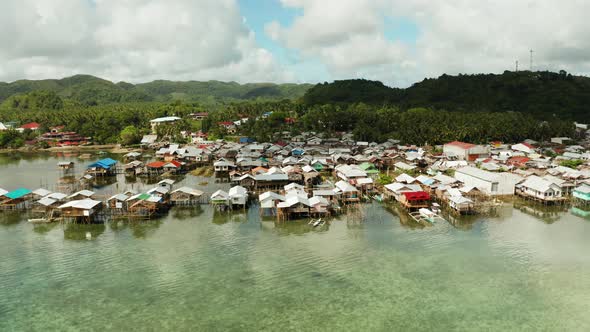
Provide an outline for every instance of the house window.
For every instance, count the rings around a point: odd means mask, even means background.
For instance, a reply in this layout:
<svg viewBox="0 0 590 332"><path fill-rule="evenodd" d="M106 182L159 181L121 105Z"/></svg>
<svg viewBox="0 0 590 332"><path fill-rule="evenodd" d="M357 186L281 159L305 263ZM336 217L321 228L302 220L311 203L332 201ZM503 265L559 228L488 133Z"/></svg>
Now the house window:
<svg viewBox="0 0 590 332"><path fill-rule="evenodd" d="M498 183L492 183L491 191L493 192L497 192L498 190Z"/></svg>

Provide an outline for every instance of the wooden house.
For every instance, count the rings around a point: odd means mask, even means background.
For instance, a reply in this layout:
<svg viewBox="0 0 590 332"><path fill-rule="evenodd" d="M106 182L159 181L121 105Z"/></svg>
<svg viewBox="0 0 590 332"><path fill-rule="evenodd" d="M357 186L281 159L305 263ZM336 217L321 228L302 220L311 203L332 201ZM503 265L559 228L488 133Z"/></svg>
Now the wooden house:
<svg viewBox="0 0 590 332"><path fill-rule="evenodd" d="M527 177L524 182L516 186L516 193L520 196L526 198L531 199L545 203L554 203L563 202L565 199L559 186L549 181L534 175Z"/></svg>
<svg viewBox="0 0 590 332"><path fill-rule="evenodd" d="M64 171L68 171L74 169L75 165L73 161L61 161L63 162L58 162L58 168Z"/></svg>
<svg viewBox="0 0 590 332"><path fill-rule="evenodd" d="M111 197L106 201L108 209L115 210L123 211L127 207L126 202L129 198L130 197L124 194L118 194Z"/></svg>
<svg viewBox="0 0 590 332"><path fill-rule="evenodd" d="M81 200L76 200L70 201L58 207L60 211L61 217L65 220L69 221L87 223L91 223L97 220L97 216L98 212L102 209L102 202L90 199L85 199Z"/></svg>
<svg viewBox="0 0 590 332"><path fill-rule="evenodd" d="M247 189L241 186L233 186L228 192L229 200L232 206L239 206L245 208L248 200L248 193Z"/></svg>
<svg viewBox="0 0 590 332"><path fill-rule="evenodd" d="M335 184L337 192L341 195L339 197L343 203L355 203L360 202L360 193L358 189L349 183L345 181L341 180Z"/></svg>
<svg viewBox="0 0 590 332"><path fill-rule="evenodd" d="M167 163L163 161L154 161L156 162L152 162L145 165L145 171L143 174L150 176L158 176L164 173L165 172L164 167Z"/></svg>
<svg viewBox="0 0 590 332"><path fill-rule="evenodd" d="M171 179L165 179L160 181L159 181L157 185L160 187L166 188L168 191L172 190L173 187L175 183L175 181Z"/></svg>
<svg viewBox="0 0 590 332"><path fill-rule="evenodd" d="M9 210L17 210L29 208L29 204L32 198L32 192L28 189L22 188L3 194L0 198L0 209Z"/></svg>
<svg viewBox="0 0 590 332"><path fill-rule="evenodd" d="M467 214L472 212L473 211L474 203L471 199L461 196L449 196L448 201L449 205L452 209L461 214Z"/></svg>
<svg viewBox="0 0 590 332"><path fill-rule="evenodd" d="M71 201L78 200L89 199L93 198L94 194L96 194L92 191L88 190L81 190L67 197L67 199Z"/></svg>
<svg viewBox="0 0 590 332"><path fill-rule="evenodd" d="M199 190L187 187L181 187L171 192L170 198L170 202L174 205L192 206L200 203L200 200L203 194L203 192Z"/></svg>
<svg viewBox="0 0 590 332"><path fill-rule="evenodd" d="M384 196L390 199L394 199L399 202L402 200L403 193L408 192L417 192L422 191L421 186L412 184L405 184L397 182L396 183L392 183L384 186L384 193L383 191Z"/></svg>
<svg viewBox="0 0 590 332"><path fill-rule="evenodd" d="M314 215L320 216L325 215L329 213L330 202L325 198L320 196L314 196L309 199L310 209L311 214Z"/></svg>
<svg viewBox="0 0 590 332"><path fill-rule="evenodd" d="M286 196L286 201L277 203L277 214L280 219L290 219L294 217L302 217L310 215L311 206L308 199L304 197L297 195Z"/></svg>
<svg viewBox="0 0 590 332"><path fill-rule="evenodd" d="M415 192L403 192L401 196L399 201L402 206L409 210L413 210L423 208L428 208L430 205L431 197L427 192L421 191L417 191Z"/></svg>
<svg viewBox="0 0 590 332"><path fill-rule="evenodd" d="M575 202L580 203L583 205L587 205L590 204L590 185L586 184L582 184L574 189L572 194Z"/></svg>
<svg viewBox="0 0 590 332"><path fill-rule="evenodd" d="M223 210L228 209L226 208L231 208L230 198L228 193L222 190L218 190L212 194L210 198L210 203L218 208L218 209Z"/></svg>
<svg viewBox="0 0 590 332"><path fill-rule="evenodd" d="M41 188L34 190L31 194L31 198L35 200L38 200L51 194L52 192L48 190L43 188Z"/></svg>
<svg viewBox="0 0 590 332"><path fill-rule="evenodd" d="M110 158L105 158L91 164L87 168L86 173L95 177L100 176L116 176L116 167L117 161Z"/></svg>
<svg viewBox="0 0 590 332"><path fill-rule="evenodd" d="M127 161L131 161L138 160L143 155L139 152L135 152L133 151L124 155L125 160Z"/></svg>
<svg viewBox="0 0 590 332"><path fill-rule="evenodd" d="M267 214L276 214L276 210L279 203L284 202L286 200L285 196L274 193L269 191L259 195L260 209L262 214L266 213Z"/></svg>
<svg viewBox="0 0 590 332"><path fill-rule="evenodd" d="M55 199L47 197L44 197L34 202L32 206L32 212L35 213L51 214L54 210L58 209L59 206L63 204L63 202L61 202Z"/></svg>
<svg viewBox="0 0 590 332"><path fill-rule="evenodd" d="M144 163L138 160L134 160L124 165L123 168L126 175L131 176L135 176L140 174L143 172L144 164Z"/></svg>
<svg viewBox="0 0 590 332"><path fill-rule="evenodd" d="M217 173L225 173L230 171L231 170L235 169L235 164L226 160L222 158L215 162L214 161L213 167L214 165L214 171Z"/></svg>
<svg viewBox="0 0 590 332"><path fill-rule="evenodd" d="M162 198L157 196L146 195L150 197L142 196L146 199L139 199L129 206L128 207L128 212L135 216L148 217L152 216L158 213L162 206L163 208L162 202Z"/></svg>

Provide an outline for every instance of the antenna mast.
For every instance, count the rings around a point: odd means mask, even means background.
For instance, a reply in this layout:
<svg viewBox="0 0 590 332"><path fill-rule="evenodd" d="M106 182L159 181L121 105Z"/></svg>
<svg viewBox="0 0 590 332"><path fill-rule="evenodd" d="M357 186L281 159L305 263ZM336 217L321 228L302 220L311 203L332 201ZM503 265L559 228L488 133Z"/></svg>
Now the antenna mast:
<svg viewBox="0 0 590 332"><path fill-rule="evenodd" d="M531 48L530 53L530 70L532 73L533 69L533 54L534 52Z"/></svg>
<svg viewBox="0 0 590 332"><path fill-rule="evenodd" d="M516 67L515 71L518 72L519 70L519 62L520 61L516 60Z"/></svg>

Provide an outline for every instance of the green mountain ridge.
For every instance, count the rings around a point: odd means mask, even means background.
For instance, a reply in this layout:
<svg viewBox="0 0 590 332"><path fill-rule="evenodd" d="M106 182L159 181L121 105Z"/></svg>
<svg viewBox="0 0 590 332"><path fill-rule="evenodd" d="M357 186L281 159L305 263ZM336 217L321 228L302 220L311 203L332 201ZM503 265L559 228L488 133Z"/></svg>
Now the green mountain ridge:
<svg viewBox="0 0 590 332"><path fill-rule="evenodd" d="M4 103L5 107L14 107L13 98L23 98L19 95L42 91L53 93L60 98L66 99L74 103L90 106L122 102L134 102L157 101L166 102L180 99L184 101L211 101L265 99L299 99L313 84L289 84L255 83L241 84L234 82L208 81L189 81L183 82L162 80L158 80L146 83L133 84L126 82L113 82L89 75L74 75L74 76L58 79L32 80L20 80L10 83L0 82L0 103Z"/></svg>

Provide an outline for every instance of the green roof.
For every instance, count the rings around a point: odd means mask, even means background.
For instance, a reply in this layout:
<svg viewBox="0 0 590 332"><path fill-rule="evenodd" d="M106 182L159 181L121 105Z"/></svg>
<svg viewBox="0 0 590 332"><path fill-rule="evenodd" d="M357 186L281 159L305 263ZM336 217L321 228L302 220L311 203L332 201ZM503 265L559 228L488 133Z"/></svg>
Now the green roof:
<svg viewBox="0 0 590 332"><path fill-rule="evenodd" d="M17 199L32 193L31 190L23 188L20 188L16 190L3 195L11 199Z"/></svg>
<svg viewBox="0 0 590 332"><path fill-rule="evenodd" d="M139 200L146 200L150 198L152 196L146 193L144 193L139 196L138 197Z"/></svg>
<svg viewBox="0 0 590 332"><path fill-rule="evenodd" d="M371 163L365 162L364 162L360 164L359 167L360 168L364 170L370 169L371 168L375 168L375 165Z"/></svg>

